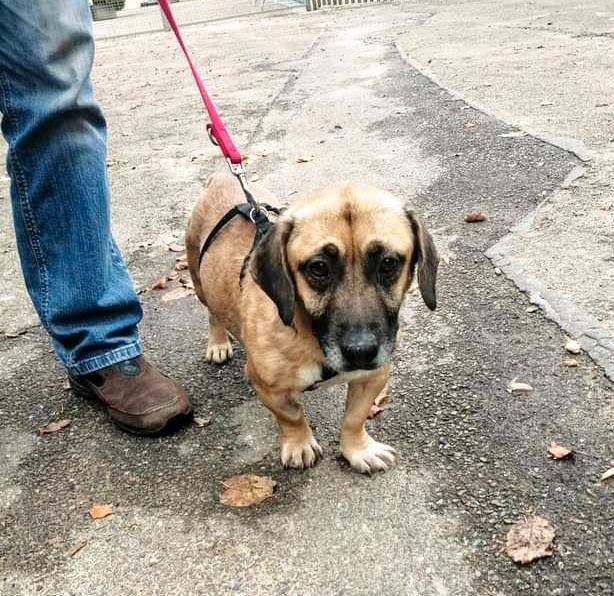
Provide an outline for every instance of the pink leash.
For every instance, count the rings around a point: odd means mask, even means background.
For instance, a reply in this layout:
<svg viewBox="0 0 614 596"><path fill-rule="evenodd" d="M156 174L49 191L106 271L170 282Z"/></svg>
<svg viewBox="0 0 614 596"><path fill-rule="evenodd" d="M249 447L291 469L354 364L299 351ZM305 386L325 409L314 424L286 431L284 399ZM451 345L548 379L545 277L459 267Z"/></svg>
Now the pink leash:
<svg viewBox="0 0 614 596"><path fill-rule="evenodd" d="M233 141L217 111L216 107L208 93L193 61L184 43L182 36L171 9L168 0L158 0L159 5L176 37L188 63L210 119L210 124L207 125L207 129L213 142L219 146L222 153L228 162L231 170L234 174L238 176L243 185L245 181L240 179L245 174L242 162L242 156Z"/></svg>

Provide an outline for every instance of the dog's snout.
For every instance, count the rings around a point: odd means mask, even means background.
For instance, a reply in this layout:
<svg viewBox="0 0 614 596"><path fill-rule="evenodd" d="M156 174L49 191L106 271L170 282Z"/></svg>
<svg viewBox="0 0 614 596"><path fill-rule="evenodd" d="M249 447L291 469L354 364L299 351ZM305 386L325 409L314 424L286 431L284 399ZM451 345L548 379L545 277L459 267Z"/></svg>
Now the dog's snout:
<svg viewBox="0 0 614 596"><path fill-rule="evenodd" d="M355 369L367 369L372 368L377 357L379 349L379 342L375 333L368 329L350 329L344 333L339 344L343 356L350 368Z"/></svg>

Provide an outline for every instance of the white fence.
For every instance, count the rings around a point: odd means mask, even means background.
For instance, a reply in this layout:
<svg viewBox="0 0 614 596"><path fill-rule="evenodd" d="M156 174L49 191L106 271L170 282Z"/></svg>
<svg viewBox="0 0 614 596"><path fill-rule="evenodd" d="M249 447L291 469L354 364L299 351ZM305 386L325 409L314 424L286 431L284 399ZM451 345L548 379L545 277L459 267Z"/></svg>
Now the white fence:
<svg viewBox="0 0 614 596"><path fill-rule="evenodd" d="M164 28L164 21L157 0L89 0L94 20L94 34L97 39L120 37L159 31ZM181 26L277 11L304 10L305 0L171 0L176 20Z"/></svg>
<svg viewBox="0 0 614 596"><path fill-rule="evenodd" d="M397 1L395 0L306 0L306 7L308 11L316 10L321 8L338 6L355 5L363 5L377 3L389 3Z"/></svg>

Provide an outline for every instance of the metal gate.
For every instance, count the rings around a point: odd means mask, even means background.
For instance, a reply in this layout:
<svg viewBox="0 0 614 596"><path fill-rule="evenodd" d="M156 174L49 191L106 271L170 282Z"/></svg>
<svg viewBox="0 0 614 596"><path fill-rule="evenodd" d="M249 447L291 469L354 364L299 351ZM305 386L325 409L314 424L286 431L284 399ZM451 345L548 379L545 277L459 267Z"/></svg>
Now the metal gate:
<svg viewBox="0 0 614 596"><path fill-rule="evenodd" d="M120 37L159 31L166 27L157 0L89 0L94 23L94 34L97 39ZM171 0L175 17L180 25L187 25L268 12L285 11L298 8L304 10L305 0Z"/></svg>
<svg viewBox="0 0 614 596"><path fill-rule="evenodd" d="M308 11L316 10L321 8L338 6L353 5L363 5L375 3L391 3L399 1L397 0L306 0L306 7Z"/></svg>

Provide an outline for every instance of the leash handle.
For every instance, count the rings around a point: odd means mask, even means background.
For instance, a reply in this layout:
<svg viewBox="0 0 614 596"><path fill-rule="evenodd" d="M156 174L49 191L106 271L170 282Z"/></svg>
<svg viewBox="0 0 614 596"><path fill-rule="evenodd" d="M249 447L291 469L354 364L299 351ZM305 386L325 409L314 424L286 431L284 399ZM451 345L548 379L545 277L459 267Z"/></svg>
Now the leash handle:
<svg viewBox="0 0 614 596"><path fill-rule="evenodd" d="M175 35L180 46L187 61L209 116L210 122L207 128L210 134L220 148L224 156L232 165L237 166L242 163L242 158L223 122L218 113L215 105L208 93L193 61L186 47L179 29L169 4L169 0L158 0L161 9Z"/></svg>

